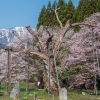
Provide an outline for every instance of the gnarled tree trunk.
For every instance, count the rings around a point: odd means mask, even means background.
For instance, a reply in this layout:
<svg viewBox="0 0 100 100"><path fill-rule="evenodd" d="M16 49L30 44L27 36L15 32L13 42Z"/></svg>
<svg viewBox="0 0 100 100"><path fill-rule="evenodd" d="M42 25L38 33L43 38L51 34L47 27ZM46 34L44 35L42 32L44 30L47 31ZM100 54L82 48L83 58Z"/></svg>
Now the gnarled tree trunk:
<svg viewBox="0 0 100 100"><path fill-rule="evenodd" d="M50 63L50 91L53 92L51 91L55 92L58 91L57 78L55 70L54 61L54 57L50 57L49 59ZM48 61L44 61L45 65L45 69L43 73L44 76L43 77L46 89L47 88L48 89L49 82L47 81L49 81L48 78L48 74L49 70Z"/></svg>

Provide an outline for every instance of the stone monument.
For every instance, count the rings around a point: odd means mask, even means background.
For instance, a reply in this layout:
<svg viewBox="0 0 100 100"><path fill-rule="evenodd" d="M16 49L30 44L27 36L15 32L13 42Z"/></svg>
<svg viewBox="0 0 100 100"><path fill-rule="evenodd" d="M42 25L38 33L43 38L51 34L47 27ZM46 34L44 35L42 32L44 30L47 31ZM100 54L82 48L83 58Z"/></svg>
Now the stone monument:
<svg viewBox="0 0 100 100"><path fill-rule="evenodd" d="M66 88L61 88L59 92L59 99L62 100L67 100L68 96L67 98L67 92Z"/></svg>
<svg viewBox="0 0 100 100"><path fill-rule="evenodd" d="M10 94L10 98L18 98L19 96L20 90L19 85L19 81L16 81L14 86Z"/></svg>

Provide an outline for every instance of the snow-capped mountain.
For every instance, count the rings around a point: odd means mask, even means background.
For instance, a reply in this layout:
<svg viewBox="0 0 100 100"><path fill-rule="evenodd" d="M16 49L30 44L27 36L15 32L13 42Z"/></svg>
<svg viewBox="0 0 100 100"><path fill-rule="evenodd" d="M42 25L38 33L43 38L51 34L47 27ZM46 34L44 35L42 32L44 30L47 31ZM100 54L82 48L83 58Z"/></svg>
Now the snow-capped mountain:
<svg viewBox="0 0 100 100"><path fill-rule="evenodd" d="M27 33L27 31L25 27L13 27L15 28L5 29L0 29L0 46L3 47L4 46L13 40L14 36L12 33L14 31L19 35Z"/></svg>

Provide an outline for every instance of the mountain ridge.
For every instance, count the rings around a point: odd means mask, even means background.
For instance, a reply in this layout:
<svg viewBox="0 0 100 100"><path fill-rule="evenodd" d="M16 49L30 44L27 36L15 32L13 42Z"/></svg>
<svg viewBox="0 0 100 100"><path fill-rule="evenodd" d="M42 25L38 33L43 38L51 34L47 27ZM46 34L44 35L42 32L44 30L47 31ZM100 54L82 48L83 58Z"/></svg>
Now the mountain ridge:
<svg viewBox="0 0 100 100"><path fill-rule="evenodd" d="M16 26L18 27L8 28L10 29L2 28L0 30L0 48L3 48L10 42L14 39L14 36L12 32L14 31L19 35L24 34L28 32L26 28L21 26L21 27Z"/></svg>

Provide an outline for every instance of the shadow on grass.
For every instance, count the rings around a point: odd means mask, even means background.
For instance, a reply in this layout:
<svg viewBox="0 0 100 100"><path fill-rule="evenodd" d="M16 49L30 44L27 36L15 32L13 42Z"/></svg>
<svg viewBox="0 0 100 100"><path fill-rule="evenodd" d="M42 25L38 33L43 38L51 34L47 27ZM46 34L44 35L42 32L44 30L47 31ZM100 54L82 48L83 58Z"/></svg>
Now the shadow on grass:
<svg viewBox="0 0 100 100"><path fill-rule="evenodd" d="M21 93L22 92L25 92L26 90L26 88L20 88ZM39 91L36 89L28 89L29 92L34 91Z"/></svg>
<svg viewBox="0 0 100 100"><path fill-rule="evenodd" d="M90 93L91 94L89 95L100 96L100 93L95 94L97 93Z"/></svg>
<svg viewBox="0 0 100 100"><path fill-rule="evenodd" d="M4 94L4 92L0 92L0 96L3 96Z"/></svg>

